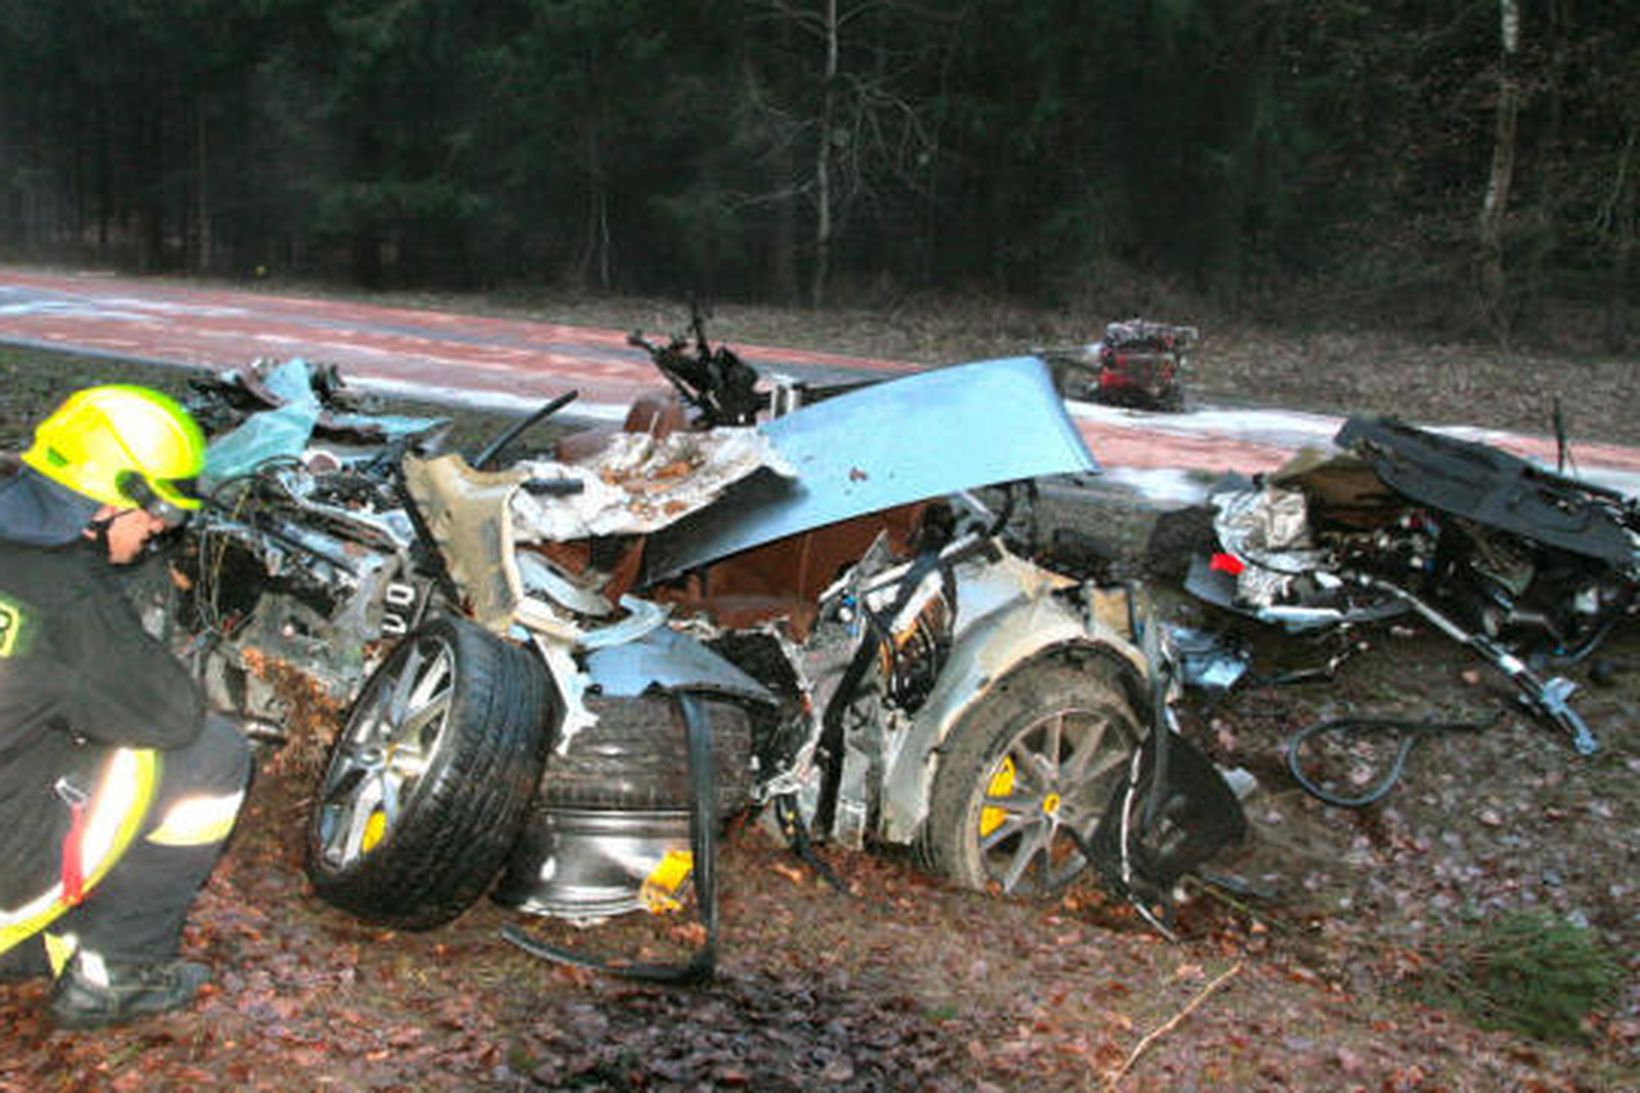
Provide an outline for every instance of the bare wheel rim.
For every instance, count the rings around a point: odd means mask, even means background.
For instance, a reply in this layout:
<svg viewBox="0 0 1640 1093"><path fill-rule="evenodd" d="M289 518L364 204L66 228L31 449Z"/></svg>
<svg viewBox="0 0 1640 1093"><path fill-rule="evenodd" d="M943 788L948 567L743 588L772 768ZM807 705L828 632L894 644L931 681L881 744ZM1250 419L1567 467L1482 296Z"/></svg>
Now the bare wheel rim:
<svg viewBox="0 0 1640 1093"><path fill-rule="evenodd" d="M388 839L404 818L405 809L436 759L448 725L458 664L452 646L440 636L425 633L409 640L393 657L393 665L376 680L350 716L341 743L333 754L321 787L317 819L320 859L326 869L339 872L352 868Z"/></svg>
<svg viewBox="0 0 1640 1093"><path fill-rule="evenodd" d="M987 879L1009 894L1047 894L1064 885L1087 865L1071 833L1072 828L1085 838L1092 835L1137 741L1128 719L1116 709L1072 708L1046 713L1014 732L983 776L974 828L979 862Z"/></svg>

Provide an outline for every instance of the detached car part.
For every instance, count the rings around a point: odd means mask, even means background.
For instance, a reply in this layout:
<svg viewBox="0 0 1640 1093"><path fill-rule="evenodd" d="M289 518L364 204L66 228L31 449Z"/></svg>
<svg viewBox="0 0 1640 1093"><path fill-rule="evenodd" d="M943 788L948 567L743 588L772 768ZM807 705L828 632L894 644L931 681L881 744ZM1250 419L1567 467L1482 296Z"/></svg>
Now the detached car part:
<svg viewBox="0 0 1640 1093"><path fill-rule="evenodd" d="M1187 351L1200 338L1197 328L1136 319L1107 323L1101 341L1068 349L1044 349L1037 352L1053 369L1057 388L1067 397L1088 399L1109 405L1161 411L1178 411L1184 408L1183 375L1187 367Z"/></svg>
<svg viewBox="0 0 1640 1093"><path fill-rule="evenodd" d="M1521 693L1523 700L1535 714L1548 720L1567 734L1580 755L1591 756L1598 752L1599 745L1587 724L1567 702L1576 685L1561 677L1544 680L1518 656L1484 635L1468 632L1428 603L1404 589L1366 575L1351 575L1368 586L1381 589L1404 601L1447 636L1474 650L1509 678Z"/></svg>
<svg viewBox="0 0 1640 1093"><path fill-rule="evenodd" d="M1329 456L1306 452L1258 483L1218 495L1215 528L1222 553L1193 558L1185 588L1210 603L1293 629L1377 620L1410 608L1448 636L1472 649L1509 677L1534 713L1564 730L1581 755L1597 750L1593 733L1568 702L1573 685L1563 678L1543 678L1526 663L1529 656L1574 660L1585 656L1632 613L1640 577L1640 509L1631 498L1545 470L1489 446L1428 432L1390 419L1351 417L1334 438L1341 451Z"/></svg>
<svg viewBox="0 0 1640 1093"><path fill-rule="evenodd" d="M506 857L537 784L546 754L551 721L548 679L539 662L518 647L499 641L468 621L433 618L399 644L370 679L333 746L310 817L308 833L309 874L320 896L364 917L410 930L447 923L487 890Z"/></svg>

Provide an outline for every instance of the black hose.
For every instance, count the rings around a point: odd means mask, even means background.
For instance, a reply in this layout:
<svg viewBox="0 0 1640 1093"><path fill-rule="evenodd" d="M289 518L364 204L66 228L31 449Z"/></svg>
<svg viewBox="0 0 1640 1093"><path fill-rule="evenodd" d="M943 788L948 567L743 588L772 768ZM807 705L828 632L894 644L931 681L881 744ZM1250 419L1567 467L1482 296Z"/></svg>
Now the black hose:
<svg viewBox="0 0 1640 1093"><path fill-rule="evenodd" d="M556 412L578 397L578 390L572 390L558 396L528 416L510 426L483 448L470 462L474 470L485 470L505 446L535 424Z"/></svg>
<svg viewBox="0 0 1640 1093"><path fill-rule="evenodd" d="M1483 722L1438 722L1396 719L1349 717L1318 722L1301 729L1289 739L1286 756L1289 772L1303 789L1326 804L1347 808L1365 808L1386 796L1400 778L1412 749L1425 737L1438 733L1481 731L1497 722L1497 716ZM1300 753L1306 743L1321 734L1347 737L1372 732L1399 733L1397 751L1387 774L1359 796L1345 796L1326 790L1303 771L1300 761Z"/></svg>
<svg viewBox="0 0 1640 1093"><path fill-rule="evenodd" d="M1627 618L1628 610L1635 597L1635 588L1631 585L1624 588L1621 602L1609 608L1607 616L1594 630L1575 646L1562 652L1544 655L1543 662L1557 665L1578 664L1603 644L1616 627Z"/></svg>

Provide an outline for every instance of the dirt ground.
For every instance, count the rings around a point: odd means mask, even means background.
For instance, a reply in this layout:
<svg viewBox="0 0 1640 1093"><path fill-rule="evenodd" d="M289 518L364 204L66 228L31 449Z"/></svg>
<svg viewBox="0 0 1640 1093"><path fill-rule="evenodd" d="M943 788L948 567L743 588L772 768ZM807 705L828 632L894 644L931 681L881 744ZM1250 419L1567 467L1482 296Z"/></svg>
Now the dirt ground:
<svg viewBox="0 0 1640 1093"><path fill-rule="evenodd" d="M632 957L683 953L699 934L691 918L626 917L588 930L526 919L484 902L448 927L414 935L371 928L316 900L302 873L299 846L319 741L267 753L234 842L195 910L185 947L215 965L216 978L194 1010L92 1037L53 1031L43 1016L44 983L0 988L0 1016L11 1031L0 1065L0 1090L306 1089L865 1090L1636 1090L1640 1081L1640 635L1632 625L1572 676L1584 685L1577 699L1604 747L1592 760L1516 710L1506 687L1468 653L1417 625L1353 634L1358 649L1327 682L1278 687L1244 685L1217 699L1194 693L1181 710L1184 732L1223 765L1246 768L1259 784L1246 803L1252 837L1213 866L1232 886L1187 885L1172 943L1088 882L1050 905L951 890L896 853L825 853L850 893L832 891L753 820L732 825L722 858L720 977L694 990L654 988L538 961L499 938L509 921L556 942ZM1621 982L1564 1041L1482 1029L1459 1009L1431 1004L1474 931L1517 912L1541 912L1579 927L1621 968ZM1284 770L1283 744L1297 727L1347 712L1479 721L1503 713L1484 731L1433 735L1411 753L1403 779L1381 804L1359 812L1321 805ZM182 373L0 351L0 447L15 447L64 390L113 377L178 388ZM1242 635L1260 677L1320 663L1337 648L1256 631L1188 602L1164 584L1156 593L1178 622ZM1494 391L1492 377L1434 364L1424 400L1415 384L1373 394L1413 420L1475 420L1473 391ZM1559 361L1606 376L1604 400L1580 388L1572 420L1587 423L1589 439L1633 440L1634 366ZM1305 369L1274 365L1266 391L1295 407L1355 407L1351 385L1330 374L1304 386ZM1150 511L1107 512L1085 497L1064 501L1052 518L1123 531L1124 565L1136 573ZM1544 399L1506 384L1480 424L1530 424ZM782 331L766 318L743 334L724 312L713 329L723 340L782 344ZM1260 354L1244 348L1214 376L1259 370ZM657 327L614 310L571 320ZM940 349L910 355L887 334L870 351L938 360ZM922 323L886 316L879 330L922 331Z"/></svg>

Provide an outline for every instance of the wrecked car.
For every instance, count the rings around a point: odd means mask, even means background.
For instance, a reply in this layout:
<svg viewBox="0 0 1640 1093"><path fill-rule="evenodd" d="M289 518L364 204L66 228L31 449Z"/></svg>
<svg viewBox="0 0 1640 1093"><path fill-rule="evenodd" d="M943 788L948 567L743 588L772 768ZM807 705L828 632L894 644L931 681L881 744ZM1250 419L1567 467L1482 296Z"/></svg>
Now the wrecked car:
<svg viewBox="0 0 1640 1093"><path fill-rule="evenodd" d="M436 422L397 419L368 437L334 420L341 442L304 432L327 416L301 361L264 373L251 388L279 379L277 405L212 438L206 517L195 522L176 620L213 702L276 734L302 700L346 713L316 791L306 832L308 872L320 896L365 918L415 930L447 922L486 894L519 912L585 922L640 909L675 909L689 880L707 904L712 827L737 809L767 808L794 844L914 846L931 869L961 885L1019 895L1057 892L1096 858L1125 893L1147 892L1237 834L1234 798L1192 810L1187 787L1163 799L1156 724L1160 638L1133 588L1081 579L1014 550L976 490L1096 467L1037 358L960 365L838 391L783 384L760 396L726 351L709 351L702 336L697 355L645 344L673 390L635 402L621 427L566 430L546 449L502 463L501 450L573 396L561 398L475 454L442 450ZM1204 760L1206 793L1227 794Z"/></svg>
<svg viewBox="0 0 1640 1093"><path fill-rule="evenodd" d="M1051 366L1057 387L1065 397L1099 402L1113 406L1162 411L1182 411L1185 403L1184 377L1189 349L1199 340L1199 329L1136 318L1108 323L1100 340L1078 347L1041 349L1036 352Z"/></svg>
<svg viewBox="0 0 1640 1093"><path fill-rule="evenodd" d="M1369 622L1411 612L1475 652L1510 679L1531 711L1562 729L1582 755L1598 750L1594 734L1569 702L1574 684L1560 676L1545 678L1541 670L1585 659L1618 625L1633 617L1640 574L1640 506L1630 496L1544 468L1491 446L1414 427L1393 419L1355 415L1338 430L1332 452L1306 451L1265 477L1228 481L1212 496L1214 545L1192 558L1185 588L1215 606L1293 630Z"/></svg>

